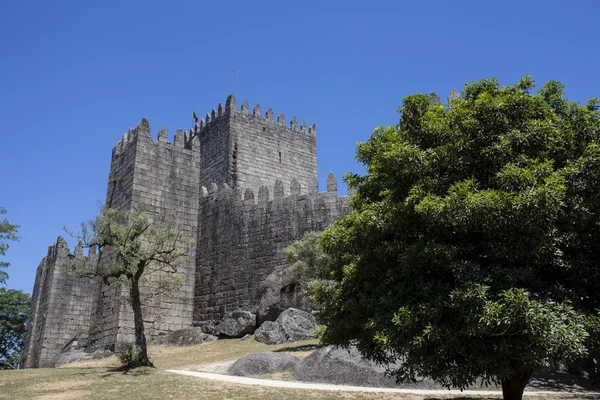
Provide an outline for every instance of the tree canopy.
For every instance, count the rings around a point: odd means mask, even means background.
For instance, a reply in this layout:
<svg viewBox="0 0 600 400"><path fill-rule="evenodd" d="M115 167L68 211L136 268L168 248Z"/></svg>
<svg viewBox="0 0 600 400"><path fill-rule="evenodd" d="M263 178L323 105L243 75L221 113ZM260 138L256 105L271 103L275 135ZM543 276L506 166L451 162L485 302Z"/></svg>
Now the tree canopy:
<svg viewBox="0 0 600 400"><path fill-rule="evenodd" d="M9 289L0 287L0 369L16 369L20 361L26 332L26 325L29 313L29 308L31 299L29 295L19 290Z"/></svg>
<svg viewBox="0 0 600 400"><path fill-rule="evenodd" d="M329 279L329 268L331 261L328 255L323 250L319 243L321 236L321 232L311 231L305 233L301 238L293 242L283 250L286 260L290 265L290 270L295 281L299 283L302 293L308 296L310 300L319 304L323 302L321 295L326 294L331 285L336 283Z"/></svg>
<svg viewBox="0 0 600 400"><path fill-rule="evenodd" d="M178 267L186 253L189 239L167 220L166 216L155 216L154 221L141 206L135 206L129 211L118 208L103 208L94 220L82 226L82 231L79 236L86 246L97 246L102 255L97 265L90 265L88 258L74 265L75 274L93 277L101 277L106 284L118 281L122 281L129 290L129 300L133 311L134 323L135 344L122 359L127 361L125 367L153 366L148 357L142 310L143 287L152 294L161 293L172 294L177 292L184 281L178 272Z"/></svg>
<svg viewBox="0 0 600 400"><path fill-rule="evenodd" d="M10 241L17 241L20 239L17 235L19 226L10 223L7 219L0 220L0 256L5 256L7 250L8 250ZM5 261L0 261L0 284L5 284L8 277L8 275L5 270L10 264ZM0 206L0 215L6 214L7 210Z"/></svg>
<svg viewBox="0 0 600 400"><path fill-rule="evenodd" d="M367 142L358 144L357 159L366 165L366 175L347 174L345 180L358 190L351 200L352 212L324 232L322 243L332 261L330 275L335 284L329 291L322 317L327 326L322 337L326 344L346 344L354 340L364 355L381 362L402 361L394 373L402 381L428 375L445 385L464 388L481 379L488 383L501 383L505 398L521 398L524 387L534 371L546 368L558 360L582 356L594 346L586 330L587 322L600 306L600 268L597 241L600 236L600 120L597 98L582 106L565 98L562 84L551 80L533 94L534 83L529 75L516 84L501 87L495 78L465 84L460 97L447 105L437 103L426 93L404 97L397 127L378 127Z"/></svg>

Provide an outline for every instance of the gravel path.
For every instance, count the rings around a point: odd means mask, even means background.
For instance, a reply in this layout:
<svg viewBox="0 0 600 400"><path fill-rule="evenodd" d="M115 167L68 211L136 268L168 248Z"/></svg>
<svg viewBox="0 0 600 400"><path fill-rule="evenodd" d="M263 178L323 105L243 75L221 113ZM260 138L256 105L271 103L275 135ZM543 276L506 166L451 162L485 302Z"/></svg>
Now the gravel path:
<svg viewBox="0 0 600 400"><path fill-rule="evenodd" d="M446 395L479 396L502 396L501 391L466 390L462 392L458 390L405 389L363 387L314 383L310 383L251 378L204 372L177 370L165 370L168 372L212 380L249 385L283 388L334 391L361 392L396 393L426 395ZM560 391L534 391L526 390L524 394L530 396L557 396L570 397L575 395L594 396L600 396L600 393L596 392L577 393Z"/></svg>

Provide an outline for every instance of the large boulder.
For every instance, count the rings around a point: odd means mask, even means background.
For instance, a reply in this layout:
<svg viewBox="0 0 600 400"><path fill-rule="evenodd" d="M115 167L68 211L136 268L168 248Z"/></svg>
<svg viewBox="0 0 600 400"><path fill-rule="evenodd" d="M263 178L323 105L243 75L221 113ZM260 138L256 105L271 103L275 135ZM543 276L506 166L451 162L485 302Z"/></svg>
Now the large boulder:
<svg viewBox="0 0 600 400"><path fill-rule="evenodd" d="M269 321L264 322L255 333L255 339L260 342L267 344L276 344L314 338L316 331L319 326L312 315L304 311L293 308L289 308L280 314L275 322Z"/></svg>
<svg viewBox="0 0 600 400"><path fill-rule="evenodd" d="M175 331L165 336L159 337L153 340L153 344L159 344L171 346L190 346L213 341L217 339L217 337L203 332L201 328L197 327L192 327Z"/></svg>
<svg viewBox="0 0 600 400"><path fill-rule="evenodd" d="M354 386L387 387L404 387L430 389L441 388L432 381L425 378L415 383L409 383L400 385L396 384L395 379L386 374L386 368L362 357L356 347L351 346L347 349L333 346L327 346L316 351L298 363L292 371L292 376L297 380L302 381L349 385Z"/></svg>
<svg viewBox="0 0 600 400"><path fill-rule="evenodd" d="M254 336L256 341L267 344L271 345L286 342L286 338L282 329L280 325L276 322L270 321L266 321L255 331Z"/></svg>
<svg viewBox="0 0 600 400"><path fill-rule="evenodd" d="M280 266L265 279L261 284L259 291L260 300L256 314L258 326L262 325L266 321L275 321L282 312L289 308L295 308L305 310L315 310L319 307L309 301L306 296L302 295L299 285L294 278L289 266Z"/></svg>
<svg viewBox="0 0 600 400"><path fill-rule="evenodd" d="M327 346L314 352L296 365L292 372L292 376L299 381L317 382L358 386L391 387L396 386L394 380L386 375L384 368L362 358L358 351L354 346L347 349L331 346Z"/></svg>
<svg viewBox="0 0 600 400"><path fill-rule="evenodd" d="M291 369L295 366L298 360L295 356L283 353L265 352L266 353L250 354L236 361L229 369L229 374L240 376L256 376L279 372Z"/></svg>
<svg viewBox="0 0 600 400"><path fill-rule="evenodd" d="M281 327L288 342L314 338L316 331L319 327L314 316L307 312L293 308L289 308L280 314L276 321Z"/></svg>
<svg viewBox="0 0 600 400"><path fill-rule="evenodd" d="M248 311L238 310L227 313L221 321L212 328L212 334L220 336L222 335L234 338L240 338L247 334L253 334L256 328L256 315Z"/></svg>

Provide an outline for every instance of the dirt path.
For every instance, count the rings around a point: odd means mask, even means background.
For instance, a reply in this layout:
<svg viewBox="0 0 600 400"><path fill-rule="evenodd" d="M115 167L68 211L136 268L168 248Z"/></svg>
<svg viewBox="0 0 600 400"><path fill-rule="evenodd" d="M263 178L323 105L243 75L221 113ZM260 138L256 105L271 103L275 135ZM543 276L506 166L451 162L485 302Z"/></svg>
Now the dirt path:
<svg viewBox="0 0 600 400"><path fill-rule="evenodd" d="M264 379L259 379L204 372L177 370L165 370L168 372L212 380L249 385L283 388L304 389L330 391L367 392L415 394L420 395L451 395L474 396L502 396L501 391L466 390L462 392L457 390L405 389L363 387L327 384L283 381ZM577 393L558 391L532 391L526 390L524 394L527 396L559 396L568 397L576 395L593 396L600 396L600 393L595 392Z"/></svg>

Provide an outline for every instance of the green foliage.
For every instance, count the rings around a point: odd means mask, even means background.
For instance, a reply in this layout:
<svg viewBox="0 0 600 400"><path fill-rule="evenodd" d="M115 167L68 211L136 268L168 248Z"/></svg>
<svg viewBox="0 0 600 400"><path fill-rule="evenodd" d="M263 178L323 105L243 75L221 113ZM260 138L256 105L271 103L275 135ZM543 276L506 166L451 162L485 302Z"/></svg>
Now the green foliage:
<svg viewBox="0 0 600 400"><path fill-rule="evenodd" d="M12 369L17 368L21 357L26 331L26 324L29 313L29 308L31 299L29 295L19 290L0 288L0 369Z"/></svg>
<svg viewBox="0 0 600 400"><path fill-rule="evenodd" d="M178 274L177 267L186 253L190 241L174 225L168 222L166 216L155 216L155 221L139 206L135 206L130 212L115 208L102 208L94 220L83 225L79 238L88 246L96 246L105 253L101 263L90 265L88 259L74 265L75 274L100 276L107 284L120 279L129 286L134 279L148 278L142 283L152 289L152 293L176 294L183 283L182 277Z"/></svg>
<svg viewBox="0 0 600 400"><path fill-rule="evenodd" d="M322 317L327 325L323 338L326 343L343 344L356 339L359 348L369 357L384 362L404 359L396 377L410 380L419 375L431 376L446 385L464 388L478 378L503 384L520 377L525 383L531 372L548 366L557 360L581 356L590 346L585 320L600 304L600 261L596 243L600 235L600 116L595 98L584 107L564 99L560 82L547 82L536 94L530 93L535 84L529 76L514 85L500 87L494 78L465 84L461 97L448 105L432 104L428 95L418 94L404 98L398 127L378 127L367 142L358 144L357 159L366 165L366 176L348 174L344 179L358 190L350 201L354 211L324 232L322 242L331 260L330 276L337 284L322 297L327 299Z"/></svg>
<svg viewBox="0 0 600 400"><path fill-rule="evenodd" d="M101 253L100 263L90 264L91 257L84 259L73 266L74 273L81 276L101 277L106 285L120 280L129 291L129 299L134 318L135 349L130 351L132 366L152 366L148 358L142 311L142 302L144 297L159 294L175 295L183 284L183 279L178 272L178 266L183 260L190 243L190 238L185 237L173 224L168 222L168 217L164 215L151 216L140 206L135 206L130 211L114 208L102 208L95 220L83 225L79 238L88 246L98 246ZM134 356L139 349L139 355Z"/></svg>
<svg viewBox="0 0 600 400"><path fill-rule="evenodd" d="M590 315L586 322L586 328L589 335L587 339L586 346L588 350L588 355L584 367L592 380L596 382L600 381L600 309L594 314Z"/></svg>
<svg viewBox="0 0 600 400"><path fill-rule="evenodd" d="M310 300L319 304L323 303L321 295L331 289L335 282L329 279L329 270L330 258L324 252L319 242L321 236L321 232L307 232L299 239L295 241L283 250L287 262L291 264L290 269L294 278L300 285L302 292L309 296Z"/></svg>
<svg viewBox="0 0 600 400"><path fill-rule="evenodd" d="M19 241L19 237L17 235L19 226L11 224L7 219L0 220L0 256L5 256L6 252L9 247L9 241ZM5 284L8 277L7 273L2 269L6 269L10 264L8 262L0 261L0 284ZM6 214L7 210L0 206L0 215Z"/></svg>

